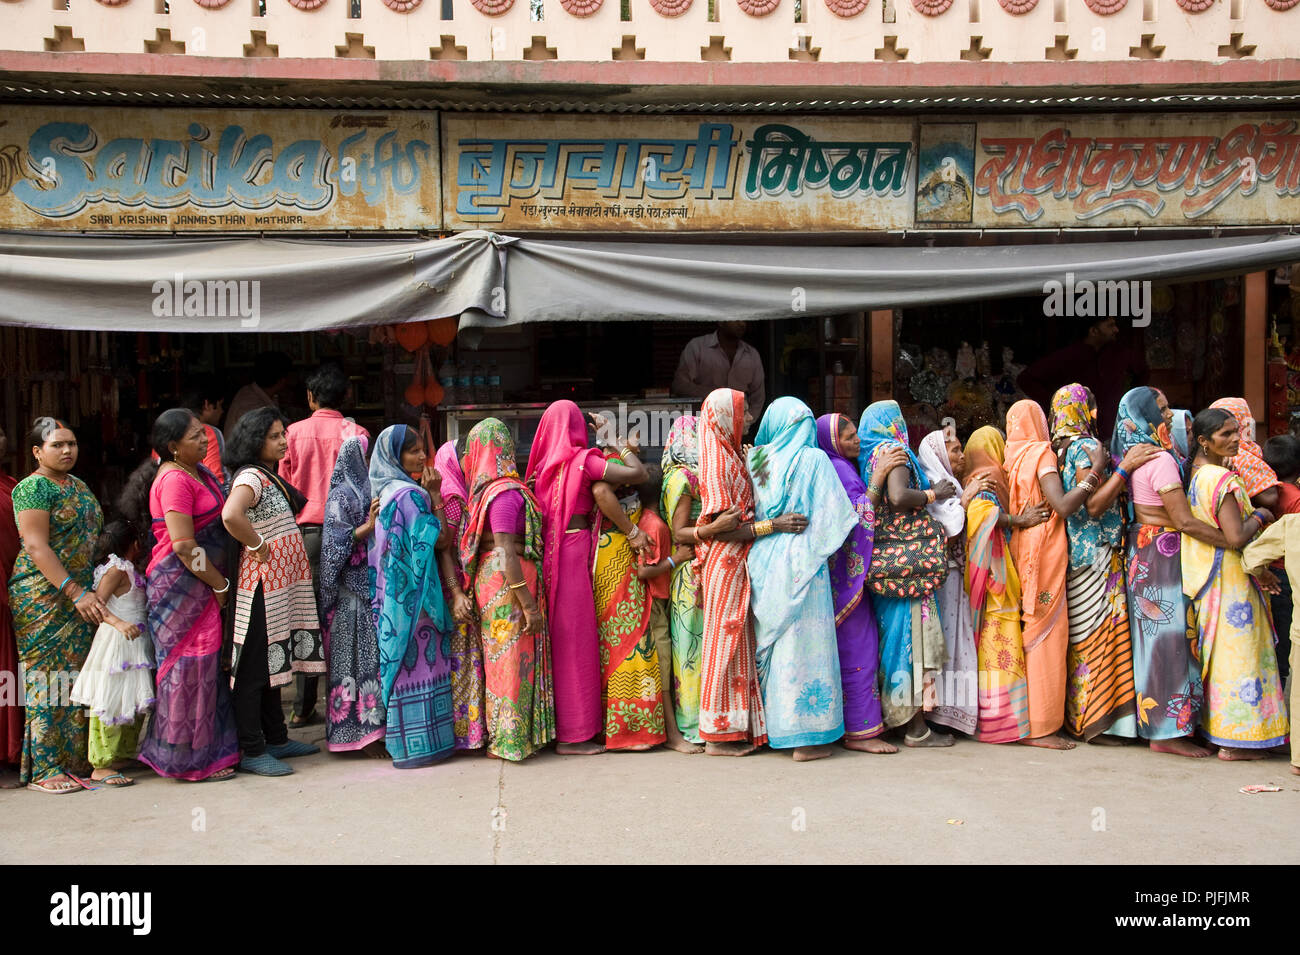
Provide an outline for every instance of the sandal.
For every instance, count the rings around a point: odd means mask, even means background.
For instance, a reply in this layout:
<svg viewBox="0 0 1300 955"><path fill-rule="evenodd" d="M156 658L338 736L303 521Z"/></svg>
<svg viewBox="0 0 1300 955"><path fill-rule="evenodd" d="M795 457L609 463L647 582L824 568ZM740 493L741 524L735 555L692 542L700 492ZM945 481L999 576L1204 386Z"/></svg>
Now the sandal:
<svg viewBox="0 0 1300 955"><path fill-rule="evenodd" d="M90 782L94 785L112 789L125 788L134 785L135 781L120 771L99 779L90 778ZM121 780L115 783L114 780Z"/></svg>
<svg viewBox="0 0 1300 955"><path fill-rule="evenodd" d="M83 788L80 783L71 778L66 778L62 780L47 780L43 783L31 782L26 785L28 790L57 795L78 791Z"/></svg>
<svg viewBox="0 0 1300 955"><path fill-rule="evenodd" d="M208 776L201 779L193 780L184 780L185 782L198 783L204 783L212 781L220 781L233 779L235 775L235 771L233 767L225 767Z"/></svg>
<svg viewBox="0 0 1300 955"><path fill-rule="evenodd" d="M318 712L314 711L305 715L291 714L287 725L296 728L300 728L320 723L324 721L322 716Z"/></svg>
<svg viewBox="0 0 1300 955"><path fill-rule="evenodd" d="M910 748L940 748L953 746L955 741L952 736L945 734L936 734L928 725L925 734L919 737L914 737L904 733L904 745ZM931 738L936 738L936 742L930 742Z"/></svg>

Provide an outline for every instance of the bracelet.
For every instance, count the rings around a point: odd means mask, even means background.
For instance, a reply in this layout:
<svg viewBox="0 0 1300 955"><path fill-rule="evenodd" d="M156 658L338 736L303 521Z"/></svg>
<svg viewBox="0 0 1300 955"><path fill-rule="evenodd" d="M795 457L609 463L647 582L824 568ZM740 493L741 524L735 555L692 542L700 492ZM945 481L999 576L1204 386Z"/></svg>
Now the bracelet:
<svg viewBox="0 0 1300 955"><path fill-rule="evenodd" d="M932 490L928 489L924 491L928 505L936 502L936 493Z"/></svg>
<svg viewBox="0 0 1300 955"><path fill-rule="evenodd" d="M527 587L527 581L522 581L514 583L508 585L510 589L518 589Z"/></svg>
<svg viewBox="0 0 1300 955"><path fill-rule="evenodd" d="M1130 475L1128 471L1121 467L1116 467L1115 473L1122 477L1126 482L1130 480Z"/></svg>
<svg viewBox="0 0 1300 955"><path fill-rule="evenodd" d="M671 555L668 555L666 559L668 560L671 569L675 571L677 566Z"/></svg>
<svg viewBox="0 0 1300 955"><path fill-rule="evenodd" d="M83 588L81 592L75 597L70 597L74 605L82 599L89 592Z"/></svg>
<svg viewBox="0 0 1300 955"><path fill-rule="evenodd" d="M215 588L212 588L212 592L215 594L224 594L228 592L230 588L230 583L229 579L223 577L225 584L224 588L219 590Z"/></svg>
<svg viewBox="0 0 1300 955"><path fill-rule="evenodd" d="M774 527L773 521L769 519L753 523L753 531L755 538L766 536L773 533Z"/></svg>
<svg viewBox="0 0 1300 955"><path fill-rule="evenodd" d="M253 546L246 546L246 550L254 553L260 550L266 544L264 537L259 534L259 541L257 545Z"/></svg>
<svg viewBox="0 0 1300 955"><path fill-rule="evenodd" d="M883 493L883 489L871 482L867 487L867 491L869 494L873 494L878 497Z"/></svg>
<svg viewBox="0 0 1300 955"><path fill-rule="evenodd" d="M57 592L62 595L63 591L67 584L72 579L70 573L60 585Z"/></svg>
<svg viewBox="0 0 1300 955"><path fill-rule="evenodd" d="M697 544L708 541L710 539L703 536L699 527L693 528L695 539L695 543Z"/></svg>

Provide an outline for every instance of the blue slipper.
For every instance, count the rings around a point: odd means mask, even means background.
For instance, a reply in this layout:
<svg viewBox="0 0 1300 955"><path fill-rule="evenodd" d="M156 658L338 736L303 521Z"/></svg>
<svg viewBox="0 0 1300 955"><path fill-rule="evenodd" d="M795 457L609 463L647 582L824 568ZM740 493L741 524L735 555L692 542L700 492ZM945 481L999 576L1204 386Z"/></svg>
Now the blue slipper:
<svg viewBox="0 0 1300 955"><path fill-rule="evenodd" d="M273 756L269 751L257 756L243 756L239 763L239 770L265 776L285 776L294 772L290 766Z"/></svg>
<svg viewBox="0 0 1300 955"><path fill-rule="evenodd" d="M275 745L268 745L267 752L277 759L283 759L309 755L321 752L320 747L291 739L284 743Z"/></svg>

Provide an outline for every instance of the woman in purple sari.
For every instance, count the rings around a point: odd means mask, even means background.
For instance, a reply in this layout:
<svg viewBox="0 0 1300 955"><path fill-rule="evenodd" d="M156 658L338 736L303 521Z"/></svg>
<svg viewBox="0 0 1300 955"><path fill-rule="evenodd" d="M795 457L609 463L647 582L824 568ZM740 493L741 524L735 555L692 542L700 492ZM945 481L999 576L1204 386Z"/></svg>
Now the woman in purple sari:
<svg viewBox="0 0 1300 955"><path fill-rule="evenodd" d="M147 461L135 472L123 496L124 509L142 515L145 496L156 543L147 570L147 630L158 661L156 707L138 758L163 776L190 781L229 779L240 756L230 689L220 664L223 637L222 609L232 591L224 570L228 536L220 516L225 500L219 479L201 464L207 452L207 436L203 425L188 409L172 409L158 416L150 443L162 464Z"/></svg>
<svg viewBox="0 0 1300 955"><path fill-rule="evenodd" d="M373 705L387 708L386 747L396 768L420 768L450 755L455 747L450 635L454 624L443 594L435 551L448 545L451 539L441 531L445 509L440 492L441 477L431 465L419 433L401 424L385 429L377 438L369 470L371 493L380 497L380 510L369 555L378 633L381 688ZM411 478L413 472L421 475L420 484ZM369 704L363 693L362 707Z"/></svg>
<svg viewBox="0 0 1300 955"><path fill-rule="evenodd" d="M885 732L877 679L880 656L878 628L865 582L872 554L875 513L888 472L908 461L902 448L889 449L878 455L869 486L863 484L856 461L861 446L856 427L851 420L839 414L827 414L817 419L818 446L828 455L858 515L858 523L830 562L831 579L844 704L845 748L886 755L898 752L896 747L879 737Z"/></svg>

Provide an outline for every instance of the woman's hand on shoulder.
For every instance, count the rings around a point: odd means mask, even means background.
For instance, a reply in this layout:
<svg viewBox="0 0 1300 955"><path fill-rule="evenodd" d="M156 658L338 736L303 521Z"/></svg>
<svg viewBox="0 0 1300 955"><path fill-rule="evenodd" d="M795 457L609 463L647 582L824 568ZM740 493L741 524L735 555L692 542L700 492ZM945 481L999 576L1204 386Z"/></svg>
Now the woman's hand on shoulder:
<svg viewBox="0 0 1300 955"><path fill-rule="evenodd" d="M1161 449L1155 445L1143 443L1132 446L1125 453L1120 463L1120 468L1130 474L1149 462L1162 453Z"/></svg>
<svg viewBox="0 0 1300 955"><path fill-rule="evenodd" d="M892 445L885 448L878 453L871 465L871 484L883 489L890 472L899 467L907 465L909 460L906 452L901 446Z"/></svg>
<svg viewBox="0 0 1300 955"><path fill-rule="evenodd" d="M792 512L773 518L773 527L776 532L787 533L801 533L808 527L808 520L806 516L796 512Z"/></svg>
<svg viewBox="0 0 1300 955"><path fill-rule="evenodd" d="M957 487L951 480L943 479L933 484L931 490L934 492L936 500L944 500L957 494Z"/></svg>

